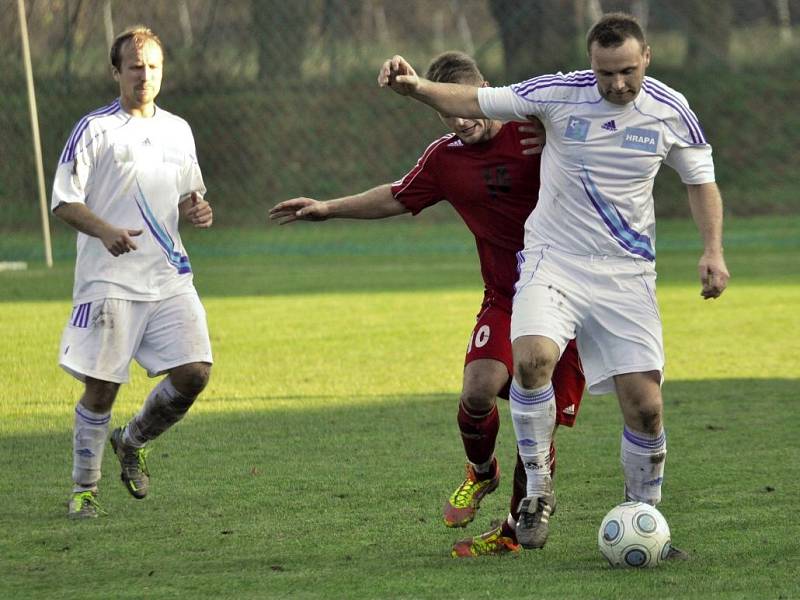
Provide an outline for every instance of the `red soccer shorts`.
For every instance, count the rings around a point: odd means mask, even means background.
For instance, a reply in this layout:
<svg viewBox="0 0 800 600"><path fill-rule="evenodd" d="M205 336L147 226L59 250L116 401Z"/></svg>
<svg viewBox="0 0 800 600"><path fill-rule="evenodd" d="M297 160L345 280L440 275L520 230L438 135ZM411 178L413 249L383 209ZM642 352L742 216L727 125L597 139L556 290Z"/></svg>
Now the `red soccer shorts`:
<svg viewBox="0 0 800 600"><path fill-rule="evenodd" d="M471 335L465 358L465 365L477 359L493 359L505 364L509 374L509 380L498 395L507 400L513 368L512 346L510 338L511 313L490 299L484 302ZM554 371L552 382L555 390L557 413L556 424L573 427L578 412L585 387L585 380L575 340L570 340Z"/></svg>

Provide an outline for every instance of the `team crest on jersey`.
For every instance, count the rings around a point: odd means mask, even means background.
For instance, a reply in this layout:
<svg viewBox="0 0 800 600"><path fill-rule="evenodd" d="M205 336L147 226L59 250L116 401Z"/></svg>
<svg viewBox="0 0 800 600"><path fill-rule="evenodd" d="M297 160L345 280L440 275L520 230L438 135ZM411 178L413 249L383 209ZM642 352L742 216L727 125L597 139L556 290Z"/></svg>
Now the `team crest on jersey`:
<svg viewBox="0 0 800 600"><path fill-rule="evenodd" d="M659 137L659 132L645 129L629 127L625 129L623 136L622 147L656 153L657 149Z"/></svg>
<svg viewBox="0 0 800 600"><path fill-rule="evenodd" d="M567 138L582 142L586 140L590 125L590 121L586 119L570 116L564 135Z"/></svg>

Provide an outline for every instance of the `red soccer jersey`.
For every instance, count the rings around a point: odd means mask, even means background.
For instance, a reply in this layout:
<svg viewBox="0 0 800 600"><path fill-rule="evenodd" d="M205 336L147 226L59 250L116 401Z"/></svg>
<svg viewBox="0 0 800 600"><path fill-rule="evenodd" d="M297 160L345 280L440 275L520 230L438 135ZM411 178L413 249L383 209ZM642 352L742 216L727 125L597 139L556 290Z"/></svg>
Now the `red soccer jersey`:
<svg viewBox="0 0 800 600"><path fill-rule="evenodd" d="M463 144L455 134L446 135L431 144L411 171L392 185L392 195L414 214L442 200L450 202L475 237L484 282L488 291L492 291L511 299L518 274L516 255L523 247L524 223L536 204L539 190L540 155L524 155L520 140L531 135L519 132L520 123L506 123L491 140L475 144Z"/></svg>

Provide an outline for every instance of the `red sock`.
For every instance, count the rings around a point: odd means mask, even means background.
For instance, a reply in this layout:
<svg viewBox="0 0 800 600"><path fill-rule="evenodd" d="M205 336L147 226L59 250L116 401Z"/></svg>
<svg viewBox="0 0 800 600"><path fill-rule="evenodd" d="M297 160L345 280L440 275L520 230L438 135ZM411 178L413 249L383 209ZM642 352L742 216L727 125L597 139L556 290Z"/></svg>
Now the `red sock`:
<svg viewBox="0 0 800 600"><path fill-rule="evenodd" d="M496 440L499 429L499 416L496 404L488 413L481 415L472 415L465 410L462 403L459 403L459 408L457 420L467 458L471 463L480 465L489 461L494 453ZM486 476L491 477L495 473L491 472Z"/></svg>

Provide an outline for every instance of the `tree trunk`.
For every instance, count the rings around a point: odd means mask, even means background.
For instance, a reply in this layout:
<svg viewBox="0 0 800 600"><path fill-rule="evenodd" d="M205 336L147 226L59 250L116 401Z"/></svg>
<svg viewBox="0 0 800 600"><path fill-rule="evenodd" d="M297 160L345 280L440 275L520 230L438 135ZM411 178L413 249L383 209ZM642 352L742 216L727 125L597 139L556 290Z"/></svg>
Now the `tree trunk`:
<svg viewBox="0 0 800 600"><path fill-rule="evenodd" d="M508 81L519 81L539 74L557 71L567 71L586 63L580 52L580 34L577 27L573 0L490 0L490 9L498 25L504 51L505 74Z"/></svg>

